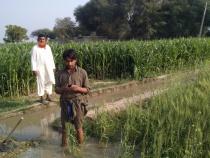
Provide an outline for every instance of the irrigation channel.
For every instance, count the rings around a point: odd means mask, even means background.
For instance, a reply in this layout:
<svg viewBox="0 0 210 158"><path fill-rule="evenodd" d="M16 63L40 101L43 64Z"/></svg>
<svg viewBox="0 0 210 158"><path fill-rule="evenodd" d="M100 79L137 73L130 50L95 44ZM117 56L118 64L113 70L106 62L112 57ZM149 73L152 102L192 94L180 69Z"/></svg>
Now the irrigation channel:
<svg viewBox="0 0 210 158"><path fill-rule="evenodd" d="M13 134L12 137L19 141L35 141L40 142L37 144L16 156L19 158L54 158L73 157L64 151L60 146L61 135L56 131L53 130L50 126L53 121L60 117L60 108L58 105L58 100L47 105L47 109L45 105L38 105L44 108L26 110L23 114L7 118L2 118L0 121L0 136L6 136L11 130L15 126L16 122L21 118L19 117L24 117L24 119L20 125L17 128ZM143 99L150 97L154 94L156 94L152 92L162 89L166 88L167 83L171 82L171 77L164 76L154 79L149 79L144 81L138 82L133 81L122 85L114 85L110 87L103 88L92 93L89 97L89 111L87 115L90 117L94 117L94 110L97 107L105 107L112 110L113 107L117 107L116 110L122 110L118 107L125 105L129 105L130 102L139 102ZM110 144L105 147L101 145L93 138L88 138L85 142L80 148L80 157L93 158L102 158L106 157L113 158L117 156L119 145L117 144Z"/></svg>

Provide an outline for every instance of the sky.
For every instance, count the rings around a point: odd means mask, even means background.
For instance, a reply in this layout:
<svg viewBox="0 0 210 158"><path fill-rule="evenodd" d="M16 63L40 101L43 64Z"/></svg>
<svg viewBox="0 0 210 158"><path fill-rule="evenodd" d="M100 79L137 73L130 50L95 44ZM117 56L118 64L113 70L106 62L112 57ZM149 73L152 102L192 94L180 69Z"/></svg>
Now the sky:
<svg viewBox="0 0 210 158"><path fill-rule="evenodd" d="M31 32L36 30L38 29L47 28L52 29L55 24L56 17L57 18L71 17L75 22L75 19L73 14L75 9L76 8L80 5L82 5L86 4L89 0L32 0L0 0L0 42L3 42L3 39L5 35L5 26L8 25L17 25L26 28L28 31L28 36L30 36Z"/></svg>

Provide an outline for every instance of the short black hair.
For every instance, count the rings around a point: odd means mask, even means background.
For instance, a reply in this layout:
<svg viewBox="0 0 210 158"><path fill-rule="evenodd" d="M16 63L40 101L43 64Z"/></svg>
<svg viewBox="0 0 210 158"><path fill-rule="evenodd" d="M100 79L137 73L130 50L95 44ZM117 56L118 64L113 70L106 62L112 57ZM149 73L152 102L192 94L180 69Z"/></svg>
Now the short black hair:
<svg viewBox="0 0 210 158"><path fill-rule="evenodd" d="M46 34L44 34L40 33L37 38L38 40L43 37L47 39L48 38Z"/></svg>
<svg viewBox="0 0 210 158"><path fill-rule="evenodd" d="M63 55L63 59L66 60L67 58L71 59L75 59L76 60L77 59L77 55L75 50L73 49L68 49L64 51Z"/></svg>

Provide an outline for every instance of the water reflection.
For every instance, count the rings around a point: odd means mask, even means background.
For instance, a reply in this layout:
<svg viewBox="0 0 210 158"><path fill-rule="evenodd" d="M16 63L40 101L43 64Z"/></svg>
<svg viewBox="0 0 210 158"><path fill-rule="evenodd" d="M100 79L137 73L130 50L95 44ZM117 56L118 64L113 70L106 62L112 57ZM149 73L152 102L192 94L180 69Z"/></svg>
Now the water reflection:
<svg viewBox="0 0 210 158"><path fill-rule="evenodd" d="M53 107L53 108L31 113L27 113L23 115L24 119L21 124L20 124L12 135L14 137L19 140L27 140L36 139L41 137L45 138L46 137L52 137L52 133L50 132L51 128L49 128L50 124L56 119L59 118L60 114L59 108L57 107ZM15 125L21 116L17 116L19 117L13 117L3 120L0 121L0 135L6 136L12 129Z"/></svg>
<svg viewBox="0 0 210 158"><path fill-rule="evenodd" d="M39 146L35 148L31 148L25 152L18 156L18 158L67 158L65 157L75 158L64 152L60 146L60 137L59 133L54 131L49 127L52 122L60 116L60 106L51 106L53 107L46 108L41 111L32 112L28 112L23 115L24 119L13 134L12 136L19 140L45 140ZM93 140L87 140L81 150L79 157L83 158L114 158L118 156L119 148L119 144L115 144L109 145L105 148L100 146L97 141ZM160 85L154 82L154 84L150 84L148 85L144 84L123 90L113 93L111 92L101 96L94 97L89 100L90 106L96 105L95 106L103 104L104 102L108 102L115 101L121 99L125 97L129 97L134 95L139 94L149 89L149 90L157 88ZM0 135L7 135L15 125L21 116L13 117L4 120L0 120Z"/></svg>

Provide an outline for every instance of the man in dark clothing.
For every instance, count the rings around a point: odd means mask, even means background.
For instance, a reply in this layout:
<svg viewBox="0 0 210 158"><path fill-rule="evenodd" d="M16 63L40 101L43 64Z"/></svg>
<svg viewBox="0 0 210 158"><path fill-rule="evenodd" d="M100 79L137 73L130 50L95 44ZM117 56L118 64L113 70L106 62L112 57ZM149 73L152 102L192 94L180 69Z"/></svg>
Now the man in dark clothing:
<svg viewBox="0 0 210 158"><path fill-rule="evenodd" d="M60 94L61 117L62 129L62 146L66 146L67 144L66 123L69 122L73 123L74 126L76 130L77 139L79 144L82 144L84 139L83 132L83 118L87 111L86 112L87 99L85 96L89 91L90 90L88 77L86 71L78 66L77 65L77 57L75 52L73 49L69 49L65 51L64 50L63 57L66 66L65 69L57 73L56 78L55 92L59 94Z"/></svg>

